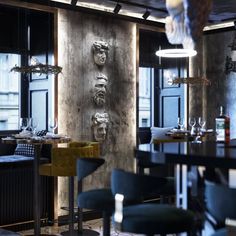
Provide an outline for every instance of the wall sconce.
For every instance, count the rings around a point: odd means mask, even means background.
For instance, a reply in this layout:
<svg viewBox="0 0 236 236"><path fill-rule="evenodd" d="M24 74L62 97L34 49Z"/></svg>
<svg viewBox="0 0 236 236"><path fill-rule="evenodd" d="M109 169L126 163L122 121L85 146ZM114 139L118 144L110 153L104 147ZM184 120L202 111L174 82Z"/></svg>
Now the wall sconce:
<svg viewBox="0 0 236 236"><path fill-rule="evenodd" d="M151 14L150 11L146 10L144 14L143 13L142 18L146 20L150 15Z"/></svg>
<svg viewBox="0 0 236 236"><path fill-rule="evenodd" d="M228 74L231 72L236 72L236 61L232 61L232 58L227 56L226 58L225 67L225 73Z"/></svg>
<svg viewBox="0 0 236 236"><path fill-rule="evenodd" d="M113 11L115 14L118 14L122 7L119 3L117 3Z"/></svg>

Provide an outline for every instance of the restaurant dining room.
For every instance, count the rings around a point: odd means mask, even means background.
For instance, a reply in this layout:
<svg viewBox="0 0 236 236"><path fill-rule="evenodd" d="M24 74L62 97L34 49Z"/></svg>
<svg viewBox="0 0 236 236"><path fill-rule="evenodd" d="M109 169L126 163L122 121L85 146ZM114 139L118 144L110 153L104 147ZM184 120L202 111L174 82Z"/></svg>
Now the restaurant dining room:
<svg viewBox="0 0 236 236"><path fill-rule="evenodd" d="M80 0L0 0L0 235L7 236L47 235L84 236L158 236L236 236L236 59L236 0L228 0Z"/></svg>

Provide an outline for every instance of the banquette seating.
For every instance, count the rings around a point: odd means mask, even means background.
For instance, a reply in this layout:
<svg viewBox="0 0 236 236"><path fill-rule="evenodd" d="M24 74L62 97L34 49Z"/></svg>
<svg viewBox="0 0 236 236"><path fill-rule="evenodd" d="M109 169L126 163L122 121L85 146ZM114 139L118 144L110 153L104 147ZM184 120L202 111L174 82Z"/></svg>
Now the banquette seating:
<svg viewBox="0 0 236 236"><path fill-rule="evenodd" d="M10 224L12 229L20 230L29 227L25 222L32 222L33 218L33 180L34 182L33 173L33 163L34 157L30 156L27 156L27 152L20 155L15 153L17 147L19 151L19 145L15 144L10 144L0 143L0 216L0 227L4 227ZM40 177L41 185L41 192L40 192L42 201L41 206L41 212L40 214L41 218L46 220L53 217L52 205L49 204L48 199L52 196L53 186L52 179L44 176ZM51 144L43 144L41 151L41 163L49 162L51 153Z"/></svg>

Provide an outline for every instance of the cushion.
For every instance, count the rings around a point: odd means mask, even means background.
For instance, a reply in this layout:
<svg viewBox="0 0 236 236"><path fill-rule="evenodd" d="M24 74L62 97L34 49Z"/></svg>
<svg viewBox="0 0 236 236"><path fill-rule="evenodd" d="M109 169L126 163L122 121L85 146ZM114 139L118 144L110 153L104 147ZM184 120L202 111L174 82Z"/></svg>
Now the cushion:
<svg viewBox="0 0 236 236"><path fill-rule="evenodd" d="M20 155L7 155L5 156L0 156L0 163L6 163L15 162L30 161L34 159L32 157L28 157Z"/></svg>
<svg viewBox="0 0 236 236"><path fill-rule="evenodd" d="M210 236L227 236L227 229L225 228L218 230L213 234Z"/></svg>
<svg viewBox="0 0 236 236"><path fill-rule="evenodd" d="M194 215L192 212L164 204L150 204L141 204L124 207L123 212L123 219L121 227L122 231L126 232L150 235L155 234L170 234L184 232L190 232L193 227L194 221Z"/></svg>
<svg viewBox="0 0 236 236"><path fill-rule="evenodd" d="M31 157L34 157L34 146L31 144L17 144L17 146L14 153L15 155L19 155Z"/></svg>
<svg viewBox="0 0 236 236"><path fill-rule="evenodd" d="M5 236L7 235L12 236L18 236L19 235L20 236L20 234L10 231L4 229L0 229L0 235Z"/></svg>
<svg viewBox="0 0 236 236"><path fill-rule="evenodd" d="M96 189L83 192L78 194L78 206L81 208L89 209L93 210L110 211L112 212L114 209L114 198L110 189L104 189Z"/></svg>
<svg viewBox="0 0 236 236"><path fill-rule="evenodd" d="M151 144L155 139L166 140L171 139L171 137L166 135L166 133L172 129L174 128L172 127L163 127L165 128L159 127L152 127L150 128L151 130Z"/></svg>

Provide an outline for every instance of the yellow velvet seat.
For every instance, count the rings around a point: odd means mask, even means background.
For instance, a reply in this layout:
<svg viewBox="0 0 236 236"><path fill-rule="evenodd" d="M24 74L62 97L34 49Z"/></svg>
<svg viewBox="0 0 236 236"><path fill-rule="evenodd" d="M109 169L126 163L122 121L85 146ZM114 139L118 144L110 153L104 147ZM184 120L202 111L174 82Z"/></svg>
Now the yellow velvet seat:
<svg viewBox="0 0 236 236"><path fill-rule="evenodd" d="M74 227L74 176L77 176L76 169L76 162L78 158L88 158L99 157L100 153L100 147L98 142L72 142L68 144L68 147L53 147L51 153L51 163L43 164L39 166L39 174L49 176L56 177L60 176L69 177L69 192L68 190L69 196L69 232L62 232L62 235L71 235L75 232ZM83 223L78 222L80 226ZM55 216L56 218L56 211Z"/></svg>
<svg viewBox="0 0 236 236"><path fill-rule="evenodd" d="M40 175L53 176L76 176L76 162L77 158L82 157L98 157L100 154L100 150L99 143L97 142L72 142L67 145L70 147L63 148L65 147L55 148L57 147L52 148L51 163L44 164L40 165L39 170Z"/></svg>

